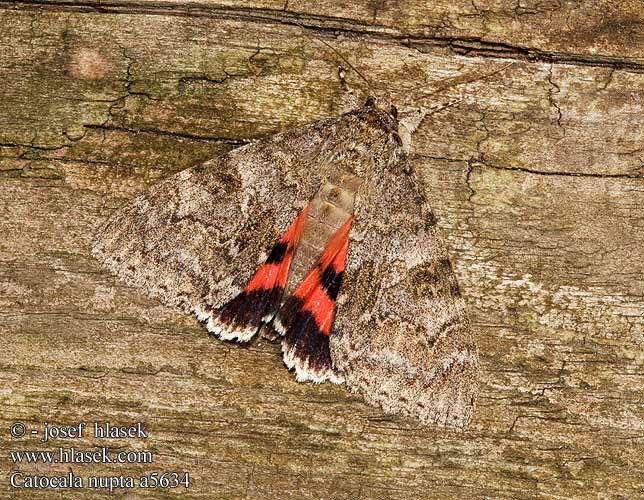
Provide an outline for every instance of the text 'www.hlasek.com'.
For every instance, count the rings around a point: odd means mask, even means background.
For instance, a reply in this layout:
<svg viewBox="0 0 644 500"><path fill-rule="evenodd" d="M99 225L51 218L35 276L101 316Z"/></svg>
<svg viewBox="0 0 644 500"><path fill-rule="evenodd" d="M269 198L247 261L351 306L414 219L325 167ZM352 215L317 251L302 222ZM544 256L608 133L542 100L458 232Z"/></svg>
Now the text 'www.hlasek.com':
<svg viewBox="0 0 644 500"><path fill-rule="evenodd" d="M14 422L9 429L13 444L22 443L38 446L10 450L9 455L13 470L9 474L10 487L17 489L51 490L70 489L102 489L112 491L120 489L167 489L188 488L192 485L189 472L181 471L146 470L135 474L120 473L117 468L124 467L127 471L127 466L118 464L138 464L132 467L155 463L152 451L139 447L149 436L143 423L139 422L129 425L113 425L109 422L80 422L73 425L57 425L47 422L36 425L28 425L22 422ZM92 473L83 473L83 469L91 464L104 464L109 473L94 472L96 468L92 467ZM123 445L123 440L131 440L132 448ZM94 446L88 447L83 444L88 438Z"/></svg>

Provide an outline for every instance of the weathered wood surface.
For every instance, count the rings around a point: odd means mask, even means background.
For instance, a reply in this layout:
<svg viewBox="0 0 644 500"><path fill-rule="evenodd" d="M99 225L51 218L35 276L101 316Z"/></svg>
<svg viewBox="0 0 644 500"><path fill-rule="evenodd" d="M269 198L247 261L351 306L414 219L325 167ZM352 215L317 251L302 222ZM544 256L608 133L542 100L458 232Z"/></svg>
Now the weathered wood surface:
<svg viewBox="0 0 644 500"><path fill-rule="evenodd" d="M18 497L8 484L9 470L67 473L71 466L14 466L7 457L10 450L49 448L32 438L10 441L7 429L16 420L30 425L105 420L115 423L146 422L149 440L117 440L117 447L153 450L155 464L71 465L77 475L133 475L154 471L190 471L195 483L189 490L171 493L187 498L379 498L636 498L644 489L644 278L644 12L639 1L543 2L494 1L404 2L251 2L241 7L221 1L75 1L61 2L0 2L0 339L0 467L0 496ZM156 180L252 139L339 112L344 85L365 96L367 85L350 70L342 83L337 68L347 63L318 40L331 45L399 103L446 101L454 90L428 97L448 80L510 66L493 77L466 87L465 101L424 123L415 138L414 163L425 173L426 189L448 241L477 332L483 368L482 393L473 423L464 431L420 427L415 421L387 417L336 386L298 384L284 368L276 346L261 342L246 348L209 339L197 321L159 305L102 270L87 251L96 228L114 209ZM118 490L126 498L163 496L167 491ZM70 492L31 492L22 497L67 498ZM68 444L86 449L105 442L88 439ZM103 496L105 492L85 490L86 496Z"/></svg>

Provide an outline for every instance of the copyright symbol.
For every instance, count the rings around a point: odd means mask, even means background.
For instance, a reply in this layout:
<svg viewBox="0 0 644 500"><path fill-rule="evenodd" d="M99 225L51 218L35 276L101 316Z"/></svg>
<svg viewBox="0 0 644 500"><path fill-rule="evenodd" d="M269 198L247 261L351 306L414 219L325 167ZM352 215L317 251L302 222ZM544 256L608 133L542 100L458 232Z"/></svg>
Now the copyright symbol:
<svg viewBox="0 0 644 500"><path fill-rule="evenodd" d="M17 423L12 424L10 428L10 432L12 437L15 438L20 438L24 436L26 432L26 427L23 423L19 422L15 422Z"/></svg>

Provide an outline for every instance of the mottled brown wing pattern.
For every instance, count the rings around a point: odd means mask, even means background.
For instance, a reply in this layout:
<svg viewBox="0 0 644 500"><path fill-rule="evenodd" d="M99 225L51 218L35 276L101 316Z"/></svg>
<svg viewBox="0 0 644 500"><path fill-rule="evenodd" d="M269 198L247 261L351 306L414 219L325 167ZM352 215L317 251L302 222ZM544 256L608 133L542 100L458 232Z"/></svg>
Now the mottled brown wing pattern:
<svg viewBox="0 0 644 500"><path fill-rule="evenodd" d="M420 185L404 155L413 126L401 138L396 110L387 99L371 99L360 109L336 119L323 120L307 127L287 131L238 149L218 159L181 172L156 185L115 213L97 235L93 253L122 277L172 305L196 312L212 332L226 331L222 338L249 340L262 322L271 321L281 302L271 295L271 311L268 315L263 304L247 304L261 290L272 294L273 273L280 274L280 290L288 287L283 276L292 252L297 262L296 237L284 233L325 183L353 200L342 214L352 222L347 249L345 233L338 262L318 263L319 276L312 270L305 279L318 280L303 299L285 333L285 358L288 366L300 366L299 380L345 380L349 388L390 413L408 414L423 421L463 427L471 419L478 380L478 356L464 306L445 248ZM323 240L312 245L305 227L301 246L327 250ZM259 266L263 285L249 281ZM337 315L332 330L329 323L335 309ZM330 222L323 217L317 221L322 225ZM331 210L334 202L325 198Z"/></svg>
<svg viewBox="0 0 644 500"><path fill-rule="evenodd" d="M327 133L341 124L340 119L334 119L279 134L235 150L222 157L182 171L157 184L116 212L98 232L93 249L94 255L128 283L141 286L167 304L196 312L200 319L208 319L204 312L208 306L219 306L241 291L273 245L317 190L324 174L324 160L327 148L335 148Z"/></svg>
<svg viewBox="0 0 644 500"><path fill-rule="evenodd" d="M388 413L401 413L417 417L423 422L457 426L466 426L472 415L478 384L478 356L469 322L444 243L435 226L433 215L409 166L402 157L396 165L369 179L356 198L355 219L343 287L338 300L338 310L330 345L332 360L350 389L363 395L368 402L379 405Z"/></svg>

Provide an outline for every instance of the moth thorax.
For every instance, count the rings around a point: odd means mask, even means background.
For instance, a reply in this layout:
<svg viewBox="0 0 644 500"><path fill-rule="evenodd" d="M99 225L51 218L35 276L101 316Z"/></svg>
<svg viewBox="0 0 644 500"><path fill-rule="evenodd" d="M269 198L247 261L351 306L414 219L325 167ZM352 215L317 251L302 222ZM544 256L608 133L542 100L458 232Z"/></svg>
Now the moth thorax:
<svg viewBox="0 0 644 500"><path fill-rule="evenodd" d="M341 172L345 175L338 175L338 177L344 177L345 179L356 178L360 178L373 173L376 169L374 158L374 147L366 147L364 144L354 144L340 155L336 156L332 160L335 172Z"/></svg>

